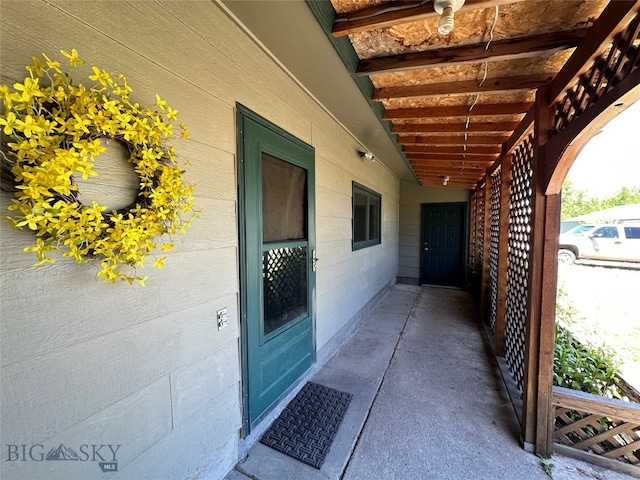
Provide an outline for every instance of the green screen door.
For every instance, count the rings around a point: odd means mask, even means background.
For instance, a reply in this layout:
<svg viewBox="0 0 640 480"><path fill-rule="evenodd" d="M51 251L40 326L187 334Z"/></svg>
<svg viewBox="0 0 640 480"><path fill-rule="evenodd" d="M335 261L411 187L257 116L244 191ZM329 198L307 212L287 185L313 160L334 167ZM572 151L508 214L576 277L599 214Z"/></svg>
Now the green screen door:
<svg viewBox="0 0 640 480"><path fill-rule="evenodd" d="M313 364L315 357L313 311L315 238L314 205L314 149L243 107L238 106L241 257L241 277L243 338L245 429L250 430L268 408Z"/></svg>

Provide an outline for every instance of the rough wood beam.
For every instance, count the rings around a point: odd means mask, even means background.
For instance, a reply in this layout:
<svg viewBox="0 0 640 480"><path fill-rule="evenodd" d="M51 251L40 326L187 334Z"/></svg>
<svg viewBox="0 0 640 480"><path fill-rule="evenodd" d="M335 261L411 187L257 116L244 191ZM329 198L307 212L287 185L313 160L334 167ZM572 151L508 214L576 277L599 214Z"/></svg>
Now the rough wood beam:
<svg viewBox="0 0 640 480"><path fill-rule="evenodd" d="M424 98L441 96L462 95L489 93L510 93L516 91L525 91L538 88L550 83L554 79L554 74L533 74L496 78L489 78L480 86L478 80L470 80L392 87L375 88L373 96L373 100L401 98Z"/></svg>
<svg viewBox="0 0 640 480"><path fill-rule="evenodd" d="M505 151L506 155L511 155L520 144L526 136L527 137L533 130L533 124L535 113L533 106L522 120L507 142L505 146Z"/></svg>
<svg viewBox="0 0 640 480"><path fill-rule="evenodd" d="M402 71L478 63L485 60L492 61L513 60L536 56L549 55L570 48L576 47L589 30L588 28L567 31L532 35L527 37L511 38L493 41L487 51L485 42L480 44L459 46L426 51L375 58L360 61L356 71L357 75L369 75Z"/></svg>
<svg viewBox="0 0 640 480"><path fill-rule="evenodd" d="M553 390L552 405L562 408L574 409L599 415L603 417L607 416L630 423L640 423L640 404L637 404L598 396L557 386L553 386Z"/></svg>
<svg viewBox="0 0 640 480"><path fill-rule="evenodd" d="M443 163L472 163L493 164L495 161L495 157L491 156L485 156L479 155L466 157L461 154L457 155L453 154L444 154L444 155L424 153L408 153L406 155L408 159L422 160L426 160Z"/></svg>
<svg viewBox="0 0 640 480"><path fill-rule="evenodd" d="M382 118L389 120L398 119L442 118L453 117L467 117L488 116L511 115L522 114L528 112L533 104L530 102L520 102L518 103L482 104L476 106L471 110L466 106L434 107L412 108L386 109Z"/></svg>
<svg viewBox="0 0 640 480"><path fill-rule="evenodd" d="M338 37L363 32L374 29L389 27L398 24L418 21L439 16L434 10L432 1L423 5L419 2L404 2L392 2L356 11L337 15L332 30L333 37ZM467 0L457 13L479 9L490 8L499 5L514 3L524 0Z"/></svg>
<svg viewBox="0 0 640 480"><path fill-rule="evenodd" d="M450 161L442 161L426 159L421 159L410 159L411 165L424 167L443 168L451 168L465 170L486 169L487 165L487 162L472 162Z"/></svg>
<svg viewBox="0 0 640 480"><path fill-rule="evenodd" d="M628 1L619 0L610 2L591 28L589 34L582 40L577 48L550 85L550 97L553 104L568 88L575 84L580 76L588 70L595 59L604 53L609 47L615 36L624 31L628 24L638 13L640 9L640 0Z"/></svg>
<svg viewBox="0 0 640 480"><path fill-rule="evenodd" d="M499 133L513 131L517 128L520 122L501 122L479 123L470 122L468 125L465 123L427 124L422 123L418 124L414 123L395 125L392 128L392 133L454 133L477 132L495 132Z"/></svg>
<svg viewBox="0 0 640 480"><path fill-rule="evenodd" d="M443 185L443 181L442 177L437 178L425 177L419 177L421 184L427 186L432 186L446 188L453 188L458 189L473 190L477 182L469 181L460 181L458 182L450 180L447 185Z"/></svg>
<svg viewBox="0 0 640 480"><path fill-rule="evenodd" d="M453 169L443 169L421 168L414 168L415 172L419 175L429 176L430 175L437 175L448 176L452 179L461 180L476 180L484 175L484 171L482 170L463 172Z"/></svg>
<svg viewBox="0 0 640 480"><path fill-rule="evenodd" d="M501 146L470 146L465 149L461 145L455 146L437 146L415 145L405 145L402 147L404 152L411 153L423 153L446 154L484 155L490 155L494 154L499 155L501 152Z"/></svg>
<svg viewBox="0 0 640 480"><path fill-rule="evenodd" d="M459 172L451 171L447 171L439 172L420 168L415 170L416 174L423 178L438 179L442 182L443 178L441 177L449 177L449 182L466 182L468 183L477 182L482 174L470 175L460 175Z"/></svg>
<svg viewBox="0 0 640 480"><path fill-rule="evenodd" d="M482 168L486 169L492 162L478 161L450 161L434 160L430 158L415 158L411 157L409 160L411 164L419 165L432 166L445 166L451 168Z"/></svg>
<svg viewBox="0 0 640 480"><path fill-rule="evenodd" d="M413 168L417 171L438 173L439 172L447 173L447 174L452 175L455 173L459 177L473 177L478 178L486 173L486 169L482 168L472 168L474 169L467 168L463 169L454 167L434 167L417 164L412 164Z"/></svg>
<svg viewBox="0 0 640 480"><path fill-rule="evenodd" d="M460 145L464 144L469 145L499 145L507 141L511 137L507 136L479 136L469 135L466 140L461 136L420 136L411 135L399 137L398 143L405 144L439 145Z"/></svg>
<svg viewBox="0 0 640 480"><path fill-rule="evenodd" d="M468 184L475 185L479 178L479 176L456 176L455 174L431 173L427 171L421 171L419 170L415 172L420 178L424 179L428 179L432 181L439 181L441 184L444 176L450 176L449 182L450 184L459 183L464 183Z"/></svg>

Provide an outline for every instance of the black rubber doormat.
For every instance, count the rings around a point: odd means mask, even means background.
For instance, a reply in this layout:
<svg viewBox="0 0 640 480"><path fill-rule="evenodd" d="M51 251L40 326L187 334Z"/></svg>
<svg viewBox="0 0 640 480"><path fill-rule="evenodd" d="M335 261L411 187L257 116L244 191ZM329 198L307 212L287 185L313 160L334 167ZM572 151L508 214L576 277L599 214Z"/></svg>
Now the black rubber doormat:
<svg viewBox="0 0 640 480"><path fill-rule="evenodd" d="M320 469L351 400L352 394L314 383L307 382L263 435L260 442L291 457L316 468Z"/></svg>

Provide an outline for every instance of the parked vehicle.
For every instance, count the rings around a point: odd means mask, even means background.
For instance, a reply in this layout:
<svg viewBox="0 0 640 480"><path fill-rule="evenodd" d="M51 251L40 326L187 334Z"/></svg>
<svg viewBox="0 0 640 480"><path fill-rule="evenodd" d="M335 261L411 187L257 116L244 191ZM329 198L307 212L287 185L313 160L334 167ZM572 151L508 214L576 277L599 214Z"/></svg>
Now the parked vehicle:
<svg viewBox="0 0 640 480"><path fill-rule="evenodd" d="M562 263L571 263L577 259L589 259L636 262L640 262L640 223L625 223L621 224L609 224L595 225L588 231L578 234L560 234L558 260Z"/></svg>
<svg viewBox="0 0 640 480"><path fill-rule="evenodd" d="M593 224L582 224L574 227L570 229L563 233L563 235L581 235L587 233L591 230L597 225Z"/></svg>

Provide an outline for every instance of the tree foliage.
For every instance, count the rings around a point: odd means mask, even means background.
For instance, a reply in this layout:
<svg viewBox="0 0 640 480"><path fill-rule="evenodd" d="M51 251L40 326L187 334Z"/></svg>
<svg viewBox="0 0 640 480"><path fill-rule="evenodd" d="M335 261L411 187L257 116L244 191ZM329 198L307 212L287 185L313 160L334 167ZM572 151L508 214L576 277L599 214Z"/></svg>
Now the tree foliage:
<svg viewBox="0 0 640 480"><path fill-rule="evenodd" d="M640 187L629 188L623 187L614 195L610 197L602 199L594 197L590 197L584 190L575 188L569 179L565 179L562 189L561 221L597 211L617 206L640 203Z"/></svg>

